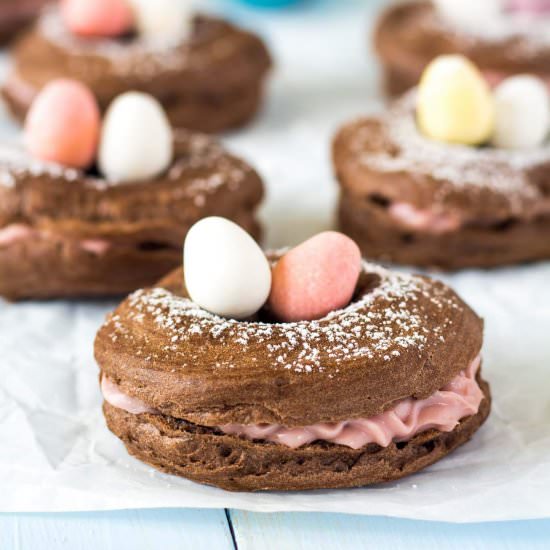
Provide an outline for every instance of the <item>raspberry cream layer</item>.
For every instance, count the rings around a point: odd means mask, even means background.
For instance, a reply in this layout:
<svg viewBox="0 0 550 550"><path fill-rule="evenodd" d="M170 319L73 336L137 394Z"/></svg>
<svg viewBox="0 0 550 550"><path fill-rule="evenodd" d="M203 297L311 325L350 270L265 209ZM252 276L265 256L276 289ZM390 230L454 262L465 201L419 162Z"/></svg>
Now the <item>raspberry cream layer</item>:
<svg viewBox="0 0 550 550"><path fill-rule="evenodd" d="M409 203L400 202L389 205L389 214L394 220L404 226L413 230L426 232L435 234L439 234L456 231L462 226L462 222L458 216L443 212L439 212L432 209L419 209Z"/></svg>
<svg viewBox="0 0 550 550"><path fill-rule="evenodd" d="M52 234L43 231L37 230L25 224L12 224L0 229L0 248L7 248L25 241L35 241L41 238L46 238ZM81 239L77 241L82 249L93 254L100 256L107 252L111 245L108 241L101 239ZM73 239L67 238L63 238L68 241Z"/></svg>
<svg viewBox="0 0 550 550"><path fill-rule="evenodd" d="M307 427L289 428L275 424L245 425L231 424L218 427L225 433L242 437L252 440L263 440L281 444L294 449L315 441L324 441L358 449L369 443L375 443L385 448L393 441L406 441L411 439L417 434L433 428L445 432L451 432L463 418L477 414L484 395L476 380L482 357L477 356L466 369L453 379L449 384L426 399L420 400L409 398L400 402L393 408L377 416L366 419L356 419L333 423L318 423ZM123 393L117 385L104 375L100 383L104 399L113 406L134 414L148 413L157 415L159 411L148 406L142 401Z"/></svg>

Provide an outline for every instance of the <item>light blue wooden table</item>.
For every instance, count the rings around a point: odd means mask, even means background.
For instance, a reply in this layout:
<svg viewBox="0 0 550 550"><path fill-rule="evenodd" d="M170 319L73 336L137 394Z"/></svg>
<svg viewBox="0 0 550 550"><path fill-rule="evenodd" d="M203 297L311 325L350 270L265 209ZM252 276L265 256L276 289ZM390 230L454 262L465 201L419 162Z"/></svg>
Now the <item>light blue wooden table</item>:
<svg viewBox="0 0 550 550"><path fill-rule="evenodd" d="M38 514L0 514L0 550L143 550L147 549L174 550L224 550L238 548L242 550L289 550L318 549L351 550L372 548L396 550L421 548L425 550L464 549L550 549L550 521L529 521L505 523L458 525L393 519L389 518L315 514L267 514L251 513L235 510L192 510L149 510L96 513ZM323 8L334 9L334 3L360 1L355 0L311 0L300 9L315 15ZM214 0L222 11L237 10L232 14L241 19L265 17L244 9L232 7L228 0ZM383 0L361 0L373 8Z"/></svg>
<svg viewBox="0 0 550 550"><path fill-rule="evenodd" d="M264 514L217 510L146 510L79 514L0 514L0 549L5 550L201 550L227 550L237 548L241 550L298 550L311 549L354 550L366 549L411 550L418 548L425 550L528 549L550 549L550 521L533 521L485 524L459 525L369 517L317 514Z"/></svg>

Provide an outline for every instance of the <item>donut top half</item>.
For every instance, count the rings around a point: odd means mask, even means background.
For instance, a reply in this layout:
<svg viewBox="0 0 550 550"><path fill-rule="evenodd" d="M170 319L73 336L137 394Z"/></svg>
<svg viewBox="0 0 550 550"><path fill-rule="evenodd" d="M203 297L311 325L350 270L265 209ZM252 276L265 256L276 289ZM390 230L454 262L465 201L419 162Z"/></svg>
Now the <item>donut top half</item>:
<svg viewBox="0 0 550 550"><path fill-rule="evenodd" d="M20 88L18 95L23 96L26 87L30 102L33 94L51 80L60 77L69 77L84 83L94 91L102 108L106 108L111 99L130 89L139 90L152 95L168 103L171 97L189 93L212 94L218 95L232 89L242 89L249 83L256 83L270 67L271 59L263 42L256 36L220 19L207 16L195 16L191 35L179 44L155 46L133 36L116 39L84 39L74 35L65 26L57 9L52 8L45 11L34 27L18 42L13 51L15 69L10 82L12 88L18 80Z"/></svg>
<svg viewBox="0 0 550 550"><path fill-rule="evenodd" d="M480 352L483 328L481 319L450 289L441 283L422 277L395 273L364 263L353 301L346 307L319 320L289 323L274 323L262 311L257 318L241 321L222 318L202 310L187 297L181 269L170 275L156 287L138 291L126 299L109 317L98 333L95 344L95 355L103 375L110 377L126 394L137 398L166 415L203 425L278 423L289 427L370 417L390 409L396 402L408 397L427 398L466 368Z"/></svg>
<svg viewBox="0 0 550 550"><path fill-rule="evenodd" d="M530 220L550 212L550 145L527 150L507 150L488 147L475 147L445 143L426 138L418 129L415 116L416 92L412 91L396 102L383 114L359 119L343 127L334 139L333 154L336 173L343 189L361 200L374 200L383 205L395 202L406 202L420 209L431 209L435 206L458 215L463 222L490 226Z"/></svg>
<svg viewBox="0 0 550 550"><path fill-rule="evenodd" d="M379 22L375 37L376 46L382 57L409 71L414 71L420 74L427 63L439 55L457 53L463 54L474 62L481 68L512 74L526 72L550 76L550 35L547 21L536 21L532 20L509 23L498 21L481 21L479 27L460 28L445 21L438 15L434 6L428 1L414 1L393 6L386 11Z"/></svg>
<svg viewBox="0 0 550 550"><path fill-rule="evenodd" d="M179 247L186 231L197 219L218 212L240 212L243 208L253 209L263 198L263 185L257 173L245 162L229 154L213 138L181 130L174 133L174 160L166 173L151 181L120 184L103 179L91 172L85 172L39 161L33 158L21 147L14 145L0 145L0 227L16 224L24 224L40 230L52 230L76 237L99 237L123 239L125 234L134 237L137 231L145 240L149 232L154 240L160 240Z"/></svg>

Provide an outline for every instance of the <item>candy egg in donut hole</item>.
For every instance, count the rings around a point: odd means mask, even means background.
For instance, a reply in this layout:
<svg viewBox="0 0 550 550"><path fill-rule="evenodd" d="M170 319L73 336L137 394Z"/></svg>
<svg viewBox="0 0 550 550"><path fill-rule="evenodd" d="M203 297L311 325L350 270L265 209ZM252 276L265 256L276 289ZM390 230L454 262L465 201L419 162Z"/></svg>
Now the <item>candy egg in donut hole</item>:
<svg viewBox="0 0 550 550"><path fill-rule="evenodd" d="M97 102L89 89L78 81L61 79L49 83L33 103L26 119L24 133L27 149L32 156L44 161L50 161L74 168L88 168L94 163L99 139L101 121Z"/></svg>
<svg viewBox="0 0 550 550"><path fill-rule="evenodd" d="M475 267L485 268L550 259L550 192L547 184L550 161L550 99L547 84L535 75L518 74L505 79L493 88L478 67L465 57L458 55L445 55L437 58L428 65L417 87L389 106L381 115L358 118L342 127L334 139L333 150L334 170L340 186L339 228L354 240L367 257L404 264L451 270Z"/></svg>
<svg viewBox="0 0 550 550"><path fill-rule="evenodd" d="M60 6L61 14L68 28L77 35L95 37L116 37L131 32L135 24L131 6L126 0L95 0L91 2L87 0L61 0Z"/></svg>
<svg viewBox="0 0 550 550"><path fill-rule="evenodd" d="M2 88L2 95L9 109L18 120L23 120L35 97L50 82L59 78L79 80L92 90L103 113L118 95L128 92L142 92L154 97L163 107L172 125L196 131L216 133L242 126L254 118L262 103L265 83L272 64L270 54L261 38L221 18L201 13L200 3L189 0L57 0L49 5L15 45L12 52L13 64L8 77Z"/></svg>
<svg viewBox="0 0 550 550"><path fill-rule="evenodd" d="M153 286L137 291L121 303L97 333L94 354L99 365L104 417L110 430L123 441L131 455L165 472L229 490L294 490L354 487L394 480L413 473L440 459L468 440L488 417L491 392L480 374L483 321L448 287L431 279L389 271L361 260L356 244L335 231L320 234L293 249L265 253L237 227L219 218L206 218L191 229L184 247L184 265ZM340 271L342 289L334 285L335 267Z"/></svg>
<svg viewBox="0 0 550 550"><path fill-rule="evenodd" d="M188 230L197 221L213 213L233 220L256 238L261 235L255 212L263 196L263 185L257 173L242 160L230 155L215 139L172 126L162 106L154 97L138 92L128 92L116 98L103 118L93 92L80 81L61 79L47 85L32 105L24 127L24 145L4 143L0 151L0 201L4 206L0 215L0 296L13 300L122 295L153 283L181 263L181 248Z"/></svg>
<svg viewBox="0 0 550 550"><path fill-rule="evenodd" d="M184 269L185 287L191 299L207 311L222 316L236 319L261 318L281 322L315 320L348 305L355 292L361 269L361 257L359 249L354 242L343 234L332 232L320 233L298 246L282 254L265 255L254 240L241 228L228 220L213 217L200 220L188 233L184 246Z"/></svg>

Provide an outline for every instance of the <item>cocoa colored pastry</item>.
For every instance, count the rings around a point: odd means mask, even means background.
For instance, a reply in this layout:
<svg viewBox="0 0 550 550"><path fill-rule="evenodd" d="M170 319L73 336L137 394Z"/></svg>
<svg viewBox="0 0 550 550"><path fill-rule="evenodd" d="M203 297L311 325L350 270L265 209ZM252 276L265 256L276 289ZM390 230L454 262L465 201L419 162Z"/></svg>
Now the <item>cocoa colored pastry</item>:
<svg viewBox="0 0 550 550"><path fill-rule="evenodd" d="M104 412L108 426L135 457L165 472L231 490L296 490L361 486L401 478L430 465L470 439L490 413L490 390L478 371L483 328L481 319L449 288L427 278L389 272L374 265L364 264L352 304L317 321L274 324L265 310L247 321L225 320L202 310L187 297L180 268L154 288L137 291L123 302L99 330L94 347L105 401ZM476 402L445 429L423 416L429 410L424 405L444 402L455 391L464 392L464 399ZM369 423L378 425L386 440L381 442L369 431ZM410 436L392 437L393 431L406 427ZM425 421L421 429L412 418Z"/></svg>
<svg viewBox="0 0 550 550"><path fill-rule="evenodd" d="M447 144L427 139L417 129L415 118L415 94L413 90L384 114L357 120L345 126L336 136L333 149L335 171L341 187L339 221L341 229L358 243L366 256L392 262L447 269L474 267L489 267L533 261L550 258L550 150L548 146L526 150L508 150Z"/></svg>
<svg viewBox="0 0 550 550"><path fill-rule="evenodd" d="M50 0L0 0L0 45L4 45L9 42L20 32L33 21L40 11Z"/></svg>
<svg viewBox="0 0 550 550"><path fill-rule="evenodd" d="M102 109L106 108L115 97L127 91L141 91L154 96L163 104L173 126L206 132L216 132L240 126L248 122L256 113L262 100L264 81L271 64L269 53L260 38L222 20L204 16L196 16L191 36L176 46L154 47L133 36L117 39L95 39L77 37L66 28L57 10L51 9L42 15L34 27L13 47L14 67L3 88L3 97L18 120L23 118L37 92L48 82L59 77L69 77L83 82L93 90Z"/></svg>
<svg viewBox="0 0 550 550"><path fill-rule="evenodd" d="M228 154L212 138L184 131L175 132L175 158L169 172L155 180L137 183L114 184L92 173L87 173L37 161L15 146L3 146L0 150L0 295L9 299L120 295L153 283L181 263L183 241L188 228L203 217L217 215L230 218L257 237L260 231L255 219L255 210L262 197L263 187L258 175L244 162Z"/></svg>
<svg viewBox="0 0 550 550"><path fill-rule="evenodd" d="M550 43L547 30L548 22L531 20L502 22L483 21L479 29L459 27L442 19L431 3L426 1L412 1L391 6L381 16L375 32L375 47L384 69L386 89L390 96L400 95L417 84L426 65L438 55L460 53L474 62L490 80L500 80L506 76L524 73L534 74L546 80L550 79Z"/></svg>

